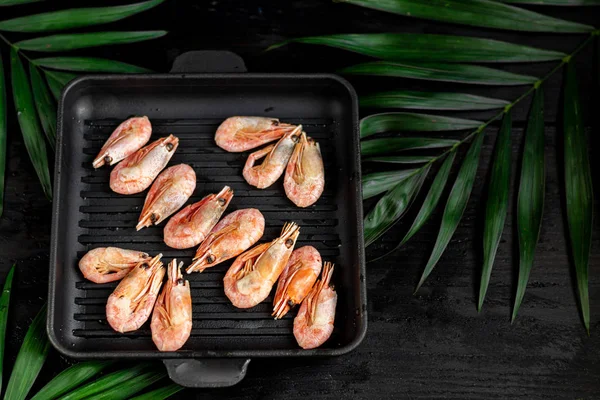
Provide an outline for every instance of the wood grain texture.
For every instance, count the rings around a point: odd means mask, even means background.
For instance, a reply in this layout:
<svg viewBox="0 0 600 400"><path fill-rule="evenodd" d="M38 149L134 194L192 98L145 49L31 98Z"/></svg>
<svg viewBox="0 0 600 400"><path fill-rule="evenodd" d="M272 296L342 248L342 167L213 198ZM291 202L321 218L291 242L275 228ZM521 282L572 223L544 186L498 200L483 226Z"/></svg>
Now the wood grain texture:
<svg viewBox="0 0 600 400"><path fill-rule="evenodd" d="M578 314L566 246L560 171L557 165L562 139L558 114L562 75L557 73L545 86L547 183L542 228L527 293L514 325L509 324L517 261L514 184L506 222L483 311L475 312L481 261L481 216L484 211L485 184L498 124L487 129L481 156L481 163L465 215L440 262L416 297L411 294L434 243L442 209L399 251L367 267L369 327L365 342L349 355L328 359L253 359L247 377L235 388L181 392L174 398L223 399L518 399L600 399L600 219L596 219L590 261L591 337L587 337ZM278 0L189 2L184 0L171 0L155 9L128 20L126 30L165 29L172 33L153 42L83 51L80 55L112 58L160 71L167 71L175 57L185 51L201 49L229 49L241 55L252 72L328 72L369 59L360 56L317 46L291 45L263 55L263 48L288 37L335 33L394 32L415 32L475 35L569 52L583 39L578 35L526 34L458 27L450 24L431 23L323 0L286 2ZM7 336L6 370L13 361L28 324L46 298L49 236L51 213L17 130L15 118L10 116L5 212L0 222L0 273L3 278L14 261L18 263ZM360 94L391 89L460 91L508 100L516 98L525 88L482 88L468 85L434 84L390 78L372 79L364 77L351 80ZM591 103L593 75L592 50L589 46L577 59L583 102L589 115L596 115L599 108ZM554 8L531 7L532 10L591 25L600 20L600 8ZM418 211L416 207L380 241L368 249L369 257L383 254L401 239ZM16 17L30 12L47 11L61 4L67 7L82 5L73 1L56 1L2 9L2 18ZM522 131L530 103L526 100L513 109L514 127L512 141L515 163L522 144ZM53 352L35 388L39 388L68 362ZM541 76L553 67L553 62L501 67L510 71ZM485 119L489 112L452 113L463 118ZM120 1L92 1L89 5L124 4ZM511 183L519 171L513 167ZM599 156L591 159L597 168ZM107 27L124 28L119 23ZM19 34L9 38L20 41Z"/></svg>

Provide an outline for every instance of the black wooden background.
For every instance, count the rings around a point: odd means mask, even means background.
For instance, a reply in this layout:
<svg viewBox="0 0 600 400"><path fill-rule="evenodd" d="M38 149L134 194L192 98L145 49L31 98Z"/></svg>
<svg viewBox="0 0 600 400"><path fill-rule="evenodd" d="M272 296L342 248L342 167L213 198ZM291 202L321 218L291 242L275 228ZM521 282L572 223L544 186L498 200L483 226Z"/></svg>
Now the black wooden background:
<svg viewBox="0 0 600 400"><path fill-rule="evenodd" d="M439 212L402 250L367 266L369 327L366 339L358 349L348 355L330 359L253 359L247 376L240 385L228 389L181 392L180 398L224 399L379 398L443 398L472 399L489 398L600 399L600 244L596 222L590 262L591 337L586 336L578 311L565 239L560 159L562 149L560 107L562 73L558 73L546 83L546 154L547 180L544 217L539 245L525 298L514 325L510 320L516 262L514 236L516 226L511 206L483 312L478 314L475 306L481 257L481 216L485 201L485 182L498 124L492 125L487 131L479 173L464 218L441 261L416 297L411 293L432 248L439 224ZM570 53L586 36L509 32L469 28L405 18L328 1L182 1L171 0L155 9L104 29L167 29L170 35L156 41L79 52L131 62L166 72L176 56L188 50L227 49L241 54L252 72L328 72L365 60L360 56L316 46L293 45L264 54L265 47L288 37L333 33L386 32L415 32L461 34L496 38ZM18 266L7 335L6 367L11 366L29 323L46 298L51 207L43 195L26 152L13 113L10 114L5 210L0 222L0 277L16 262ZM489 88L441 83L432 85L391 78L379 79L351 79L360 94L382 89L422 88L443 91L457 90L512 100L527 88ZM593 138L600 133L591 126L600 108L594 97L600 96L593 84L600 70L592 61L593 47L589 45L577 58L581 89ZM548 14L590 24L600 24L600 7L570 8L531 7ZM0 19L61 7L82 6L80 2L57 1L0 9ZM368 251L370 258L392 248L408 227L415 211ZM516 166L528 109L528 99L514 109L513 147ZM53 350L39 380L43 384L68 363ZM556 64L552 63L499 66L508 70L542 76ZM462 113L468 117L484 119L491 113ZM7 35L12 40L18 40L20 35ZM109 3L93 1L84 5Z"/></svg>

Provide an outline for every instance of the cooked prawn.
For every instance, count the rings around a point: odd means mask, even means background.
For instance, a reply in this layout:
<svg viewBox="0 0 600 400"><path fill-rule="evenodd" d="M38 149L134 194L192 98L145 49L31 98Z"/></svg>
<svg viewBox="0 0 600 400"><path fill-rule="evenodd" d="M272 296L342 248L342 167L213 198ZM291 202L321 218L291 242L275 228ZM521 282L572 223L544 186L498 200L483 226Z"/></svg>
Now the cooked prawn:
<svg viewBox="0 0 600 400"><path fill-rule="evenodd" d="M205 269L211 267L236 256L248 249L262 237L264 231L265 221L263 215L259 210L251 208L252 209L243 209L235 211L223 218L211 231L207 237L201 244L197 250L193 262L186 270L188 274L192 272L201 272Z"/></svg>
<svg viewBox="0 0 600 400"><path fill-rule="evenodd" d="M308 349L312 349L320 346L331 336L334 327L335 311L337 300L337 295L333 287L329 285L333 271L333 263L325 262L323 268L321 280L318 281L303 302L297 315L294 320L293 331L295 337L301 348Z"/></svg>
<svg viewBox="0 0 600 400"><path fill-rule="evenodd" d="M119 125L110 136L101 149L99 153L93 162L93 167L98 168L104 165L113 165L117 163L138 150L149 141L152 131L152 127L148 118L146 116L142 117L137 117L128 119Z"/></svg>
<svg viewBox="0 0 600 400"><path fill-rule="evenodd" d="M218 128L215 135L215 140L217 145L227 151L232 152L241 152L249 150L278 139L288 132L294 129L294 125L280 123L277 118L256 117L237 116L226 119Z"/></svg>
<svg viewBox="0 0 600 400"><path fill-rule="evenodd" d="M265 243L257 246L240 255L231 266L224 277L224 285L225 293L235 307L242 308L248 308L253 307L266 299L287 263L294 248L295 243L299 234L299 226L292 222L284 225L280 237L269 243Z"/></svg>
<svg viewBox="0 0 600 400"><path fill-rule="evenodd" d="M79 262L79 268L86 279L96 283L105 283L119 280L129 273L131 269L141 262L150 260L150 256L143 252L113 247L102 247L93 249L86 253Z"/></svg>
<svg viewBox="0 0 600 400"><path fill-rule="evenodd" d="M312 246L304 246L293 251L289 260L279 279L274 301L273 315L276 319L280 319L294 306L301 303L312 288L321 271L322 260L320 254L317 249Z"/></svg>
<svg viewBox="0 0 600 400"><path fill-rule="evenodd" d="M163 257L161 253L148 262L145 261L141 262L126 275L109 297L106 308L107 321L114 330L122 333L136 330L144 324L149 317L158 295L165 272L165 268L160 260Z"/></svg>
<svg viewBox="0 0 600 400"><path fill-rule="evenodd" d="M233 192L227 185L217 194L211 194L205 197L201 200L184 208L169 220L164 229L164 241L168 246L178 249L186 249L197 245L203 241L218 221L228 206L233 196Z"/></svg>
<svg viewBox="0 0 600 400"><path fill-rule="evenodd" d="M183 265L182 261L178 267L176 259L173 259L168 266L168 279L156 303L153 313L151 323L152 340L160 351L175 351L181 348L189 338L192 327L192 302L189 282L184 280L180 269Z"/></svg>
<svg viewBox="0 0 600 400"><path fill-rule="evenodd" d="M137 230L153 225L157 225L181 207L182 207L192 194L196 186L196 175L192 167L186 164L179 164L165 169L158 177L153 184L147 195L136 229Z"/></svg>
<svg viewBox="0 0 600 400"><path fill-rule="evenodd" d="M302 126L300 125L293 130L285 134L276 144L270 145L249 155L243 170L243 175L246 181L251 185L261 189L269 187L282 175L293 152L295 144L299 139ZM255 165L256 161L264 157L264 159L260 165Z"/></svg>
<svg viewBox="0 0 600 400"><path fill-rule="evenodd" d="M324 168L321 154L319 144L311 138L307 138L306 133L303 131L300 141L296 145L293 153L287 166L284 181L284 187L287 197L295 204L299 207L306 207L315 203L323 193L325 180L324 177Z"/></svg>
<svg viewBox="0 0 600 400"><path fill-rule="evenodd" d="M132 194L141 192L150 186L158 174L163 170L178 147L179 139L172 135L155 141L127 157L112 170L110 177L110 186L113 191L120 194Z"/></svg>

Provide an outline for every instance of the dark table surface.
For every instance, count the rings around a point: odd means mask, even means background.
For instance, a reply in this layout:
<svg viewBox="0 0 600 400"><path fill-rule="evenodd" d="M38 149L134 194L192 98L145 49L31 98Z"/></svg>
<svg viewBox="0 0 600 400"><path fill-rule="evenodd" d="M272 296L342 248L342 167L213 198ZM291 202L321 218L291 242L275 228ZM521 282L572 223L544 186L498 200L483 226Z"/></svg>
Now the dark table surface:
<svg viewBox="0 0 600 400"><path fill-rule="evenodd" d="M478 315L475 304L481 254L481 215L485 197L485 180L498 124L488 128L477 178L465 215L448 248L422 290L415 297L411 294L432 248L439 224L439 211L409 243L394 254L367 266L369 330L360 348L347 355L330 359L254 359L243 382L233 388L182 392L181 398L221 399L322 398L453 398L468 399L491 398L600 399L600 247L596 222L590 260L591 337L587 336L579 318L564 235L560 175L556 157L561 151L559 104L562 76L558 72L546 84L546 151L547 183L542 230L528 288L516 322L510 323L511 300L514 291L515 253L514 232L516 228L511 204L483 312ZM327 1L205 1L193 2L170 0L156 9L106 28L116 29L169 29L170 35L152 42L80 52L130 62L166 72L177 55L192 49L229 49L243 56L251 72L329 72L365 59L359 56L315 46L293 45L263 55L265 47L287 37L333 33L384 32L414 32L464 34L494 38L570 52L585 38L580 35L531 34L467 28L400 17ZM0 222L0 277L16 262L18 269L8 326L6 365L12 364L28 324L47 297L51 207L43 195L26 152L16 122L10 114L5 210ZM526 88L485 88L446 84L433 85L390 79L351 79L359 94L383 88L422 88L443 91L463 91L511 100L519 96ZM578 56L577 63L587 115L593 118L600 108L593 103L593 77L600 69L592 63L591 45ZM600 8L532 8L551 15L591 24L600 22ZM371 258L392 248L410 224L410 215L367 252ZM1 19L60 6L75 6L81 3L58 1L3 9ZM516 155L520 147L529 101L524 101L514 109L513 147ZM507 70L541 76L556 64L501 65ZM53 351L39 381L45 381L69 363ZM482 119L490 116L489 112L457 114Z"/></svg>

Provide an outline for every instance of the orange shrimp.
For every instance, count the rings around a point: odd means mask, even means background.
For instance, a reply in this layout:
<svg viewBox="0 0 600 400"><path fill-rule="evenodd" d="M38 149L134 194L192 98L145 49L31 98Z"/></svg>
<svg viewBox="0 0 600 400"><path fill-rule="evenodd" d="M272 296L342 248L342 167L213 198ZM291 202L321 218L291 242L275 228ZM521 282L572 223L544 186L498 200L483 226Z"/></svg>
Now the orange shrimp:
<svg viewBox="0 0 600 400"><path fill-rule="evenodd" d="M181 348L189 338L192 328L192 302L189 282L184 280L180 269L183 265L182 261L178 267L176 259L173 259L168 266L168 280L163 289L156 303L153 313L151 323L152 340L160 351L175 351Z"/></svg>
<svg viewBox="0 0 600 400"><path fill-rule="evenodd" d="M93 162L93 167L98 168L104 165L113 165L117 163L138 150L149 141L152 131L152 127L148 118L146 116L142 117L137 117L128 119L119 125L110 136L101 149L99 153Z"/></svg>
<svg viewBox="0 0 600 400"><path fill-rule="evenodd" d="M195 189L196 183L196 175L192 167L186 164L180 164L178 165L169 167L160 174L153 184L147 195L136 229L137 230L153 225L157 225L185 204Z"/></svg>
<svg viewBox="0 0 600 400"><path fill-rule="evenodd" d="M265 221L263 215L258 209L243 209L235 211L223 218L211 231L207 237L197 249L193 262L186 270L188 274L192 272L201 272L205 269L211 267L236 256L248 249L262 237L264 231Z"/></svg>
<svg viewBox="0 0 600 400"><path fill-rule="evenodd" d="M165 272L165 268L160 260L163 257L161 253L148 262L141 262L126 275L109 297L107 302L106 309L107 321L114 330L122 333L136 330L144 324L149 317L151 313L159 292Z"/></svg>
<svg viewBox="0 0 600 400"><path fill-rule="evenodd" d="M119 280L129 273L131 269L141 262L150 260L150 256L143 252L113 247L102 247L91 250L85 254L79 262L79 267L84 277L89 280L96 283L105 283Z"/></svg>
<svg viewBox="0 0 600 400"><path fill-rule="evenodd" d="M237 116L226 119L218 128L215 135L215 140L217 145L227 151L232 152L241 152L249 150L278 139L288 132L294 129L294 125L280 123L278 119L274 118Z"/></svg>
<svg viewBox="0 0 600 400"><path fill-rule="evenodd" d="M304 246L293 251L287 264L280 277L274 299L273 315L276 319L280 319L294 306L301 303L312 288L321 271L321 266L322 262L320 254L313 246Z"/></svg>
<svg viewBox="0 0 600 400"><path fill-rule="evenodd" d="M110 186L113 191L120 194L133 194L141 192L150 186L158 174L163 170L178 147L179 139L172 135L155 141L127 157L112 170L110 177Z"/></svg>
<svg viewBox="0 0 600 400"><path fill-rule="evenodd" d="M303 131L300 141L296 145L293 153L287 166L284 181L284 187L287 197L295 204L299 207L306 207L315 203L319 198L323 192L325 183L323 162L320 150L319 144L311 138L307 138L306 133Z"/></svg>
<svg viewBox="0 0 600 400"><path fill-rule="evenodd" d="M312 349L321 346L331 336L334 327L335 311L337 300L337 295L333 287L329 285L333 271L334 264L325 261L323 268L322 277L315 285L300 307L298 314L294 319L293 332L298 344L305 349Z"/></svg>
<svg viewBox="0 0 600 400"><path fill-rule="evenodd" d="M270 145L249 155L243 170L243 175L246 181L251 185L261 189L269 187L282 175L293 152L295 144L299 139L302 126L300 125L293 130L285 134L276 144ZM256 161L264 157L264 159L260 165L255 165Z"/></svg>
<svg viewBox="0 0 600 400"><path fill-rule="evenodd" d="M169 220L164 229L164 241L168 246L178 249L186 249L197 245L202 242L217 223L229 204L233 196L233 192L227 185L217 194L211 194L205 197L200 201L186 207L179 212Z"/></svg>
<svg viewBox="0 0 600 400"><path fill-rule="evenodd" d="M257 246L240 255L231 266L224 277L224 285L225 293L235 307L242 308L248 308L253 307L266 299L287 263L294 248L295 243L299 234L299 226L293 222L285 224L280 237L269 243L265 243Z"/></svg>

